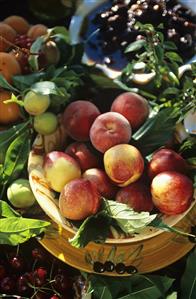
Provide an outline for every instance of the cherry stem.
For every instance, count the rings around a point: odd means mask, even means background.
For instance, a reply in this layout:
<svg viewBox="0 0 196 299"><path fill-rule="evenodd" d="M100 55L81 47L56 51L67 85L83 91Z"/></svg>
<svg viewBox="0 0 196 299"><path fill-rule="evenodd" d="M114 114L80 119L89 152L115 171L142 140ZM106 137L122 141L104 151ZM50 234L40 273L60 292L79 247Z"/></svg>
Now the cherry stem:
<svg viewBox="0 0 196 299"><path fill-rule="evenodd" d="M24 48L22 48L18 46L7 40L7 39L0 35L0 43L3 41L14 48L18 51L22 52L26 54L33 55L39 55L39 53L33 53L29 51L31 50Z"/></svg>

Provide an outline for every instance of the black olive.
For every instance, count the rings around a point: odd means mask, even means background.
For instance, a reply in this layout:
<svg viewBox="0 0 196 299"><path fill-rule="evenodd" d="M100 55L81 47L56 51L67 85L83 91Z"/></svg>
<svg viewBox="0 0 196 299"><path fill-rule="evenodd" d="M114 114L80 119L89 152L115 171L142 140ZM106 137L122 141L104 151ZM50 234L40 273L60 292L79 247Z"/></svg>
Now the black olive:
<svg viewBox="0 0 196 299"><path fill-rule="evenodd" d="M122 274L125 273L126 269L126 266L122 263L118 263L117 265L116 263L115 269L118 274Z"/></svg>
<svg viewBox="0 0 196 299"><path fill-rule="evenodd" d="M115 271L114 270L115 266L113 262L109 261L106 261L104 265L105 266L105 270L109 272Z"/></svg>
<svg viewBox="0 0 196 299"><path fill-rule="evenodd" d="M129 265L130 266L126 266L126 272L129 274L134 274L138 272L137 268L135 266Z"/></svg>
<svg viewBox="0 0 196 299"><path fill-rule="evenodd" d="M104 264L100 262L96 261L98 262L94 262L93 266L93 270L98 273L103 273L105 270Z"/></svg>
<svg viewBox="0 0 196 299"><path fill-rule="evenodd" d="M192 226L191 228L191 232L190 233L194 235L195 235L195 237L189 236L188 238L190 242L195 243L196 243L196 226Z"/></svg>

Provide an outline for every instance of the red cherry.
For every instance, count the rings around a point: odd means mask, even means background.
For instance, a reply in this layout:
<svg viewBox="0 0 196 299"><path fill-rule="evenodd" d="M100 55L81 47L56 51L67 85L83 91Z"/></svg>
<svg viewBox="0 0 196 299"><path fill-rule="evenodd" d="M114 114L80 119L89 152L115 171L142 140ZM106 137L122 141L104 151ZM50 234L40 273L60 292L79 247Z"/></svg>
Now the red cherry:
<svg viewBox="0 0 196 299"><path fill-rule="evenodd" d="M44 261L46 258L44 251L40 248L34 248L31 253L32 254L32 258L35 260Z"/></svg>
<svg viewBox="0 0 196 299"><path fill-rule="evenodd" d="M33 273L33 277L34 285L37 286L41 286L46 282L47 274L47 270L44 268L42 267L40 267L36 269Z"/></svg>
<svg viewBox="0 0 196 299"><path fill-rule="evenodd" d="M4 277L0 284L0 288L2 291L3 292L7 294L14 293L15 289L15 281L13 280L14 279L8 276L7 276L5 277Z"/></svg>
<svg viewBox="0 0 196 299"><path fill-rule="evenodd" d="M51 296L50 299L59 299L61 298L57 295L55 294Z"/></svg>
<svg viewBox="0 0 196 299"><path fill-rule="evenodd" d="M0 282L6 275L6 273L5 266L0 264Z"/></svg>
<svg viewBox="0 0 196 299"><path fill-rule="evenodd" d="M27 284L29 283L28 276L27 274L24 274L20 276L17 281L17 290L19 294L26 294L30 289L29 285Z"/></svg>
<svg viewBox="0 0 196 299"><path fill-rule="evenodd" d="M66 274L64 273L59 274L55 275L54 280L54 287L58 292L62 293L70 287L69 279L68 278Z"/></svg>
<svg viewBox="0 0 196 299"><path fill-rule="evenodd" d="M22 271L24 268L24 260L19 256L17 255L12 257L8 260L9 262L9 263L12 268L13 269L18 271Z"/></svg>

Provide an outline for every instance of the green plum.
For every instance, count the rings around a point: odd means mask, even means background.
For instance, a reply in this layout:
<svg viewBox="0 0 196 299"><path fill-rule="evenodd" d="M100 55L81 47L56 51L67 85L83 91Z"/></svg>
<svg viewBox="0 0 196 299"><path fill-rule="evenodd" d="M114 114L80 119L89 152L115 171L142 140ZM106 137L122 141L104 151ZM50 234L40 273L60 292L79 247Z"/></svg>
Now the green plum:
<svg viewBox="0 0 196 299"><path fill-rule="evenodd" d="M50 99L49 95L45 95L37 93L31 90L25 95L24 100L24 109L31 115L39 115L45 112L48 108L50 104Z"/></svg>
<svg viewBox="0 0 196 299"><path fill-rule="evenodd" d="M34 127L35 131L39 133L39 134L46 135L52 134L57 128L58 122L57 116L54 114L50 112L45 112L45 113L38 115L34 117Z"/></svg>
<svg viewBox="0 0 196 299"><path fill-rule="evenodd" d="M19 208L28 208L32 206L35 202L36 200L30 186L29 180L21 178L16 180L8 187L7 192L7 197L10 202L14 207Z"/></svg>

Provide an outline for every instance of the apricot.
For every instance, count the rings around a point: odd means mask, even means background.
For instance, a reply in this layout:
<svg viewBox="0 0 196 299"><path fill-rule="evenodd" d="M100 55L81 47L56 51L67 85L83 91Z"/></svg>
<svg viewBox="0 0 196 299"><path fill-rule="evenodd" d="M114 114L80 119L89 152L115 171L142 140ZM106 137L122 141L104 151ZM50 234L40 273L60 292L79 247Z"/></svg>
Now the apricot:
<svg viewBox="0 0 196 299"><path fill-rule="evenodd" d="M111 181L107 175L104 170L96 168L92 168L87 170L83 173L82 177L87 179L93 183L94 184L95 184L100 194L104 197L109 199L110 197L111 199L115 196L117 189Z"/></svg>
<svg viewBox="0 0 196 299"><path fill-rule="evenodd" d="M117 193L115 198L117 202L124 203L137 212L146 211L152 211L153 207L152 197L150 192L150 188L141 182L137 181L125 187L120 188L120 189Z"/></svg>
<svg viewBox="0 0 196 299"><path fill-rule="evenodd" d="M81 171L79 166L77 162L70 156L62 152L56 151L52 151L45 156L43 167L46 179L47 179L51 188L56 191L60 193L64 186L64 185L68 183L70 181L77 178L80 178L81 174Z"/></svg>
<svg viewBox="0 0 196 299"><path fill-rule="evenodd" d="M48 29L45 25L41 24L35 24L37 25L32 25L29 29L27 33L27 36L31 38L33 40L34 40L40 36L47 34L47 29Z"/></svg>
<svg viewBox="0 0 196 299"><path fill-rule="evenodd" d="M0 52L0 74L10 83L12 83L12 76L21 74L21 68L19 64L14 56L8 53Z"/></svg>
<svg viewBox="0 0 196 299"><path fill-rule="evenodd" d="M173 171L167 171L160 173L154 177L151 185L151 189L152 199L154 204L159 210L161 212L168 215L173 215L181 213L185 211L190 205L193 198L193 194L194 190L192 181L188 177L183 174Z"/></svg>
<svg viewBox="0 0 196 299"><path fill-rule="evenodd" d="M89 148L85 143L79 142L73 142L75 143L71 143L65 150L65 154L66 153L75 159L78 163L79 164L82 171L82 172L90 168L98 167L100 163L99 164L99 159Z"/></svg>
<svg viewBox="0 0 196 299"><path fill-rule="evenodd" d="M4 101L9 100L11 97L11 92L5 91L6 90L1 90L0 93L0 124L6 125L7 124L13 123L19 120L21 115L20 114L20 110L18 104L14 103L4 103Z"/></svg>
<svg viewBox="0 0 196 299"><path fill-rule="evenodd" d="M150 162L149 161L148 170L148 176L152 179L158 174L165 171L175 171L186 174L187 170L187 164L186 162L181 155L170 149L164 148L162 148L154 153Z"/></svg>
<svg viewBox="0 0 196 299"><path fill-rule="evenodd" d="M65 217L71 220L82 220L89 216L93 215L93 214L97 213L101 203L101 197L97 190L96 186L87 179L82 178L80 179L75 179L65 185L61 192L59 200L59 206L61 214Z"/></svg>
<svg viewBox="0 0 196 299"><path fill-rule="evenodd" d="M17 34L15 30L13 28L6 24L2 22L0 24L0 52L4 52L10 48L10 46L9 42L14 43L15 38ZM8 43L4 40L5 38L8 42Z"/></svg>
<svg viewBox="0 0 196 299"><path fill-rule="evenodd" d="M104 165L106 173L112 181L116 183L119 186L123 187L128 185L138 180L141 176L143 172L144 168L144 162L143 158L141 154L137 148L131 145L127 144L120 144L112 147L105 152L104 157Z"/></svg>
<svg viewBox="0 0 196 299"><path fill-rule="evenodd" d="M148 101L143 97L135 93L130 92L126 92L121 94L114 100L111 107L111 111L120 113L121 114L125 117L126 117L130 124L133 130L137 129L144 123L147 118L149 114L149 108Z"/></svg>
<svg viewBox="0 0 196 299"><path fill-rule="evenodd" d="M22 16L13 15L11 16L10 16L4 19L3 22L7 24L13 28L17 33L23 35L21 34L26 34L30 27L30 25L25 18L21 17Z"/></svg>
<svg viewBox="0 0 196 299"><path fill-rule="evenodd" d="M82 100L78 100L78 101L73 102L66 107L63 116L63 123L67 132L67 134L75 140L78 141L85 141L89 140L89 134L90 128L95 119L100 113L99 109L92 103L89 101Z"/></svg>
<svg viewBox="0 0 196 299"><path fill-rule="evenodd" d="M98 116L93 123L90 129L90 138L91 142L95 148L99 151L103 153L113 146L118 144L127 143L130 141L132 132L131 127L127 119L122 115L116 112L107 112Z"/></svg>

